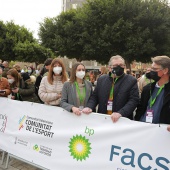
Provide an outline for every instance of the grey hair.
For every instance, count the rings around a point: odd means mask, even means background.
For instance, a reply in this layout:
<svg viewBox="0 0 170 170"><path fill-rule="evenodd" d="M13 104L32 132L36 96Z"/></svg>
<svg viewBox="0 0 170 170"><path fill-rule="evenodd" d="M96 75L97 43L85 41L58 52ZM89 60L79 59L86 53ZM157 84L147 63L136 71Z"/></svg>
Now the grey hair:
<svg viewBox="0 0 170 170"><path fill-rule="evenodd" d="M156 64L161 66L163 69L168 68L168 73L170 76L170 58L167 56L157 56L153 58L151 58L152 62L156 63Z"/></svg>
<svg viewBox="0 0 170 170"><path fill-rule="evenodd" d="M111 66L111 63L113 59L119 59L123 60L123 61L125 65L125 61L122 56L118 55L114 55L116 56L112 56L109 61L108 65Z"/></svg>

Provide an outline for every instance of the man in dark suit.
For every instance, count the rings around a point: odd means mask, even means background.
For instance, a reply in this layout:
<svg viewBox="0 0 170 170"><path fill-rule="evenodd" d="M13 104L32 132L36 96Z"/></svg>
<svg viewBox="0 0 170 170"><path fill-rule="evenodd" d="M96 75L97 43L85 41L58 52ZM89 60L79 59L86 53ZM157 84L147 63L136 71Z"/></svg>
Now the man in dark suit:
<svg viewBox="0 0 170 170"><path fill-rule="evenodd" d="M121 56L117 55L112 57L111 56L109 63L109 74L103 75L98 79L96 88L95 89L87 104L87 107L83 109L82 113L83 112L87 114L92 112L98 104L98 113L107 114L111 115L113 122L117 122L120 117L126 117L130 119L133 119L133 112L137 106L137 105L139 101L139 95L137 83L137 79L130 75L124 73L125 65L125 61Z"/></svg>
<svg viewBox="0 0 170 170"><path fill-rule="evenodd" d="M170 72L170 58L167 56L158 56L153 58L152 59L152 65L149 78L150 77L154 82L145 86L143 89L141 96L140 104L138 105L135 117L135 121L136 120L149 123L154 123L156 124L161 123L166 124L170 124L170 78L169 80Z"/></svg>

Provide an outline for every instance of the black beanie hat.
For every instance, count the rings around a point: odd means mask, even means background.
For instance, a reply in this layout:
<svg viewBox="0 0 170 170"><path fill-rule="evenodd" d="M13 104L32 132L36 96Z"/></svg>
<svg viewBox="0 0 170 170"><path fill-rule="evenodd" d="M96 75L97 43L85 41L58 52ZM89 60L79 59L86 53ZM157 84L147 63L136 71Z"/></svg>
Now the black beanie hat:
<svg viewBox="0 0 170 170"><path fill-rule="evenodd" d="M29 77L28 73L22 73L21 76L22 76L24 81L28 80L29 78L30 80L30 75Z"/></svg>

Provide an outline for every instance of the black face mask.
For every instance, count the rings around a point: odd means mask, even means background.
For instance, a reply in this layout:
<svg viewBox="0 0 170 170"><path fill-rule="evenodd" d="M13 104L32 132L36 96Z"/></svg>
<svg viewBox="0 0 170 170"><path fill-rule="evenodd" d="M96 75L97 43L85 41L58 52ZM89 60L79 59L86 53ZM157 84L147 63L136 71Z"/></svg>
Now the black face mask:
<svg viewBox="0 0 170 170"><path fill-rule="evenodd" d="M3 71L5 67L2 65L0 65L0 66L2 69Z"/></svg>
<svg viewBox="0 0 170 170"><path fill-rule="evenodd" d="M116 67L115 66L112 70L112 73L115 74L117 75L115 76L121 76L124 72L124 68L123 68L119 66Z"/></svg>
<svg viewBox="0 0 170 170"><path fill-rule="evenodd" d="M158 76L158 72L154 71L150 71L150 75L151 79L152 79L156 82L157 82L162 78Z"/></svg>
<svg viewBox="0 0 170 170"><path fill-rule="evenodd" d="M127 74L130 74L130 71L126 71Z"/></svg>
<svg viewBox="0 0 170 170"><path fill-rule="evenodd" d="M146 73L145 74L146 78L151 79L150 72Z"/></svg>

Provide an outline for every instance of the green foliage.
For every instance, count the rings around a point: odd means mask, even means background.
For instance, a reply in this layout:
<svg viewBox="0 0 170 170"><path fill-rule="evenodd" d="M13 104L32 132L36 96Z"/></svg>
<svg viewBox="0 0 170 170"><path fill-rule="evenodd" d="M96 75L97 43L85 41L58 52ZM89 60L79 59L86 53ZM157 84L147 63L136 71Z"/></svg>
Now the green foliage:
<svg viewBox="0 0 170 170"><path fill-rule="evenodd" d="M2 50L3 51L4 42L6 33L6 27L2 21L0 21L0 56L4 55L3 54ZM3 58L1 57L0 57L1 59Z"/></svg>
<svg viewBox="0 0 170 170"><path fill-rule="evenodd" d="M112 55L118 54L123 56L129 64L134 60L145 62L150 61L150 57L158 55L170 55L170 8L168 5L167 1L155 0L90 0L80 9L68 11L55 18L46 18L42 24L41 22L39 35L43 45L48 48L50 48L54 51L58 51L58 54L62 56L66 55L69 58L75 58L79 60L88 59L96 60L102 63L107 63Z"/></svg>
<svg viewBox="0 0 170 170"><path fill-rule="evenodd" d="M83 47L81 41L81 35L83 30L81 25L81 21L78 14L76 10L70 10L69 12L63 13L59 16L54 18L49 19L46 18L43 23L40 24L40 28L39 35L43 45L48 48L51 48L53 52L57 52L58 55L63 56L67 55L70 58L75 58L79 60L83 60Z"/></svg>
<svg viewBox="0 0 170 170"><path fill-rule="evenodd" d="M88 46L89 49L93 49L94 53L88 53L95 59L100 58L97 60L106 63L109 59L111 55L119 54L123 56L129 62L135 60L144 61L142 62L150 61L151 56L167 54L168 55L170 51L169 44L170 46L170 38L166 35L170 35L169 19L170 15L170 9L165 2L163 3L157 0L146 1L134 0L109 0L105 1L99 0L90 1L85 7L84 12L86 17L84 26L89 34L90 35L85 37L85 41L89 41ZM87 54L89 50L86 50Z"/></svg>
<svg viewBox="0 0 170 170"><path fill-rule="evenodd" d="M17 59L18 61L31 62L35 62L42 63L47 59L45 58L51 57L53 56L52 51L42 46L37 43L31 43L28 41L26 41L23 43L20 42L15 46L14 51L17 56L16 60Z"/></svg>
<svg viewBox="0 0 170 170"><path fill-rule="evenodd" d="M33 37L32 33L28 31L25 27L14 24L14 22L13 21L5 23L4 24L1 20L0 22L0 58L3 60L13 61L18 60L16 61L35 62L44 62L45 60L48 56L52 56L53 54L50 50L40 45Z"/></svg>
<svg viewBox="0 0 170 170"><path fill-rule="evenodd" d="M2 42L1 50L1 54L0 54L2 59L5 60L15 60L17 56L16 55L14 51L14 49L15 45L19 42L23 42L27 40L27 41L34 42L36 41L33 38L32 33L29 32L26 28L22 27L18 26L20 25L15 25L13 21L10 22L7 22L5 25L2 21L0 24L1 24L1 27L5 28L2 30L3 34L1 35L0 36L2 40L1 42Z"/></svg>

